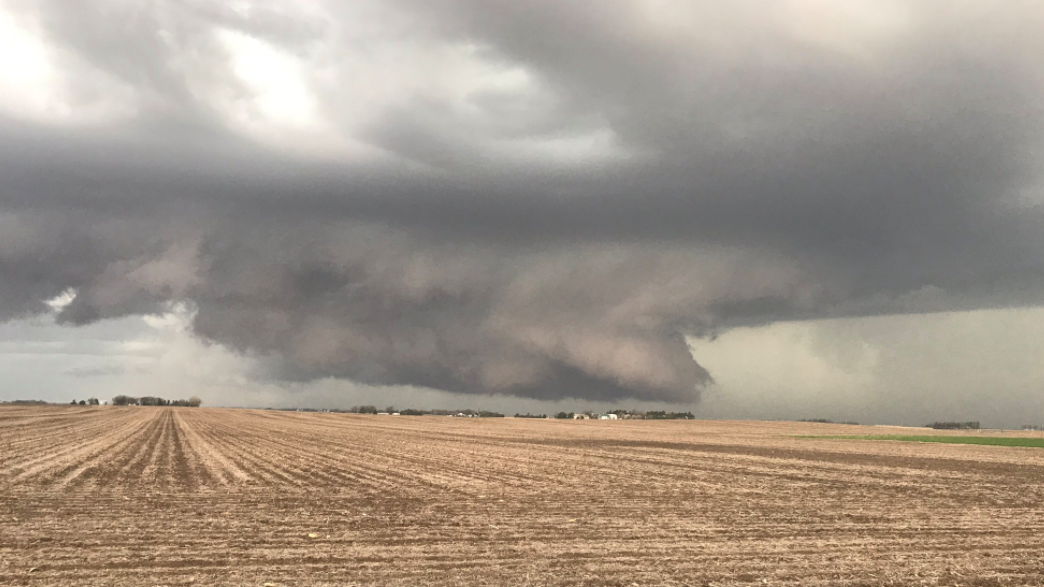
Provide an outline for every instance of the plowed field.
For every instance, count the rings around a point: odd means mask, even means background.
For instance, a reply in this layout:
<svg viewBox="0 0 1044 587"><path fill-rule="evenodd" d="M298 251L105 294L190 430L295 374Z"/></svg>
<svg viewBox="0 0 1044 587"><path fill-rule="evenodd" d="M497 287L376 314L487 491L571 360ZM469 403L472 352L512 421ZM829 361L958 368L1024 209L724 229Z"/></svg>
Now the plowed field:
<svg viewBox="0 0 1044 587"><path fill-rule="evenodd" d="M343 585L347 584L560 585L1044 585L1044 449L801 438L797 435L881 433L882 428L757 422L488 420L147 407L40 408L0 407L0 585Z"/></svg>

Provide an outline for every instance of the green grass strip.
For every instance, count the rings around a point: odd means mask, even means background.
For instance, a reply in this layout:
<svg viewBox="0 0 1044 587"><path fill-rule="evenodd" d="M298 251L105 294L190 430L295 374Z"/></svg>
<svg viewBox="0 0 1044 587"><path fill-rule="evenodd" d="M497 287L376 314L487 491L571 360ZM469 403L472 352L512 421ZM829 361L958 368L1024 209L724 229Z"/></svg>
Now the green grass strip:
<svg viewBox="0 0 1044 587"><path fill-rule="evenodd" d="M830 436L798 436L797 438L835 439L856 440L875 440L913 442L924 442L962 444L1021 447L1044 448L1044 438L1010 437L958 436L896 435L832 435Z"/></svg>

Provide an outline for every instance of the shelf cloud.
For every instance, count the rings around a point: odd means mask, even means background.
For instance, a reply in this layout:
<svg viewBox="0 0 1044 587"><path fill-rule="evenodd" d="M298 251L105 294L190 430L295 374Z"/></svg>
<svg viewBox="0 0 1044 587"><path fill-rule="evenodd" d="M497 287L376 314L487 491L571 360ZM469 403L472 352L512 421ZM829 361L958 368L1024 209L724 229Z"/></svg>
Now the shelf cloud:
<svg viewBox="0 0 1044 587"><path fill-rule="evenodd" d="M69 327L122 316L164 313L174 302L193 308L193 335L260 359L259 377L291 381L336 377L367 384L424 386L453 392L555 399L694 401L713 378L686 340L779 321L1039 305L1044 299L1044 195L1041 190L1044 129L1044 14L1029 3L835 2L543 1L169 2L6 2L0 16L0 321L53 312Z"/></svg>

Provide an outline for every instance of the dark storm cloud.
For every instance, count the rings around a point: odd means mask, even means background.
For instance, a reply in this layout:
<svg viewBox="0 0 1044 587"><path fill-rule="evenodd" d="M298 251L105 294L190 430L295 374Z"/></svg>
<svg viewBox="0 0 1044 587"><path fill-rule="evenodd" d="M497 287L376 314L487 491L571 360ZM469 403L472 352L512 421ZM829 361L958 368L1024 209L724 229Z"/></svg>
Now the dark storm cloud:
<svg viewBox="0 0 1044 587"><path fill-rule="evenodd" d="M1040 174L1044 77L1036 63L1044 21L1029 4L950 3L894 4L742 3L458 2L329 3L309 12L271 1L243 10L203 3L15 3L11 14L39 29L60 69L72 110L103 107L111 94L131 104L99 121L60 125L11 113L0 120L0 319L45 311L44 301L72 287L78 296L58 317L68 324L162 310L171 299L193 303L198 335L267 359L268 373L291 380L333 376L374 384L414 384L467 393L687 401L712 377L690 355L683 336L772 320L1041 303L1044 285ZM227 31L283 51L301 64L318 130L274 139L250 129L266 120L257 89L237 73Z"/></svg>

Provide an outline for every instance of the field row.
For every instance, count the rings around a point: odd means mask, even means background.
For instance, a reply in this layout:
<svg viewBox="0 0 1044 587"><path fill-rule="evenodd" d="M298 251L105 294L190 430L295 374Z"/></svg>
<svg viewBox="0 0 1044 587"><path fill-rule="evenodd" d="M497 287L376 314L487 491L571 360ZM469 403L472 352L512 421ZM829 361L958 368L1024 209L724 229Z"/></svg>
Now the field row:
<svg viewBox="0 0 1044 587"><path fill-rule="evenodd" d="M440 581L461 584L646 584L755 583L821 585L962 584L1038 584L1044 575L1039 536L1044 529L1044 457L1039 449L794 438L808 433L837 434L849 427L750 422L591 422L375 416L184 408L10 408L0 410L0 529L0 567L0 584L151 584L334 585L348 582L394 584Z"/></svg>

